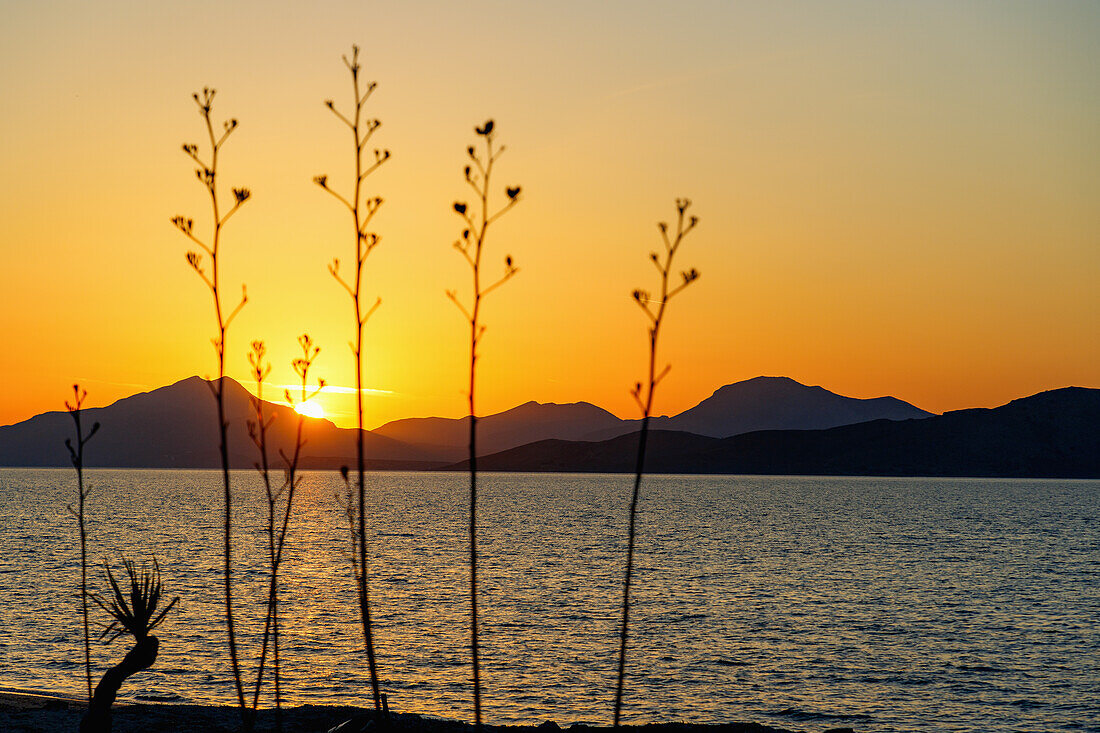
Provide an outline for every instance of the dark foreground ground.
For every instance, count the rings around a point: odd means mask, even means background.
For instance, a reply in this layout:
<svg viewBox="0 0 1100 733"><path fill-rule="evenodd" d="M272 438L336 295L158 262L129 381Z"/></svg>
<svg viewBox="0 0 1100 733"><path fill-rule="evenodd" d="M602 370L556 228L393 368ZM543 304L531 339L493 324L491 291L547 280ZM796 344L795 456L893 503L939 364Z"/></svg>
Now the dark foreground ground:
<svg viewBox="0 0 1100 733"><path fill-rule="evenodd" d="M282 714L285 733L359 733L392 731L399 733L474 733L472 724L396 712L383 720L374 718L372 711L353 707L307 705L285 709ZM236 733L241 729L237 708L194 705L159 704L119 704L114 708L113 729L114 733ZM46 733L77 732L83 712L79 702L59 697L5 694L0 691L0 731L7 733ZM678 723L663 723L621 727L622 733L796 733L788 730L749 723L710 725ZM487 733L549 733L560 730L581 733L609 731L609 727L580 723L564 724L548 721L538 726L484 726ZM260 710L255 729L258 733L277 730L274 710ZM823 733L852 733L850 728L833 728Z"/></svg>

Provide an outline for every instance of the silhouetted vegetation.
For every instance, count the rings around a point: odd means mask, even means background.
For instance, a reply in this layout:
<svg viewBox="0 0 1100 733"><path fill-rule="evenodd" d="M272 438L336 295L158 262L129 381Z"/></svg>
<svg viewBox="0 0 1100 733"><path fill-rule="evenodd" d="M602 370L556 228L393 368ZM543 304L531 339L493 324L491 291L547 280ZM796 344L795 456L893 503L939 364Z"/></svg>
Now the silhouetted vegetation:
<svg viewBox="0 0 1100 733"><path fill-rule="evenodd" d="M131 676L155 664L159 648L159 639L150 634L163 620L180 599L176 596L158 613L162 594L160 571L155 558L151 569L143 565L139 570L132 561L124 558L123 562L129 581L129 595L125 594L111 571L109 564L105 563L106 576L111 592L107 599L95 594L90 597L113 618L99 637L109 643L126 632L134 637L135 644L120 663L107 671L99 682L80 727L81 733L105 733L111 731L111 707L123 682Z"/></svg>
<svg viewBox="0 0 1100 733"><path fill-rule="evenodd" d="M266 419L263 409L263 381L270 372L270 365L264 361L266 349L262 341L254 341L249 356L252 373L257 383L257 392L252 401L257 418L248 421L248 431L258 448L261 458L256 467L263 481L267 503L267 545L269 568L269 587L261 652L251 706L253 713L257 709L269 646L272 654L277 729L282 730L281 661L279 639L279 613L278 574L282 563L295 492L301 480L298 469L302 449L306 443L303 434L304 417L300 414L297 419L295 443L291 455L280 449L279 454L283 462L284 479L277 489L273 485L269 469L266 432L274 416ZM285 401L292 407L315 397L324 388L324 380L318 380L318 387L310 392L308 385L308 372L320 349L314 345L308 334L303 334L297 339L304 356L292 360L292 366L301 381L300 397L296 400L289 390L284 390Z"/></svg>
<svg viewBox="0 0 1100 733"><path fill-rule="evenodd" d="M505 257L503 274L487 286L482 283L482 257L489 226L520 201L521 186L505 187L506 203L495 212L490 212L490 186L493 167L506 147L494 148L494 120L488 120L480 127L475 127L475 133L484 141L485 149L482 154L471 144L466 150L472 164L464 167L465 180L474 192L476 202L474 211L466 202L454 202L453 209L465 222L461 237L453 244L470 266L473 278L472 301L469 309L462 305L455 290L447 291L447 295L460 310L470 325L469 377L468 399L470 432L469 449L470 496L469 547L471 616L471 641L475 718L475 726L482 724L478 636L477 573L477 473L475 392L478 346L485 330L480 321L481 299L519 272L510 254Z"/></svg>
<svg viewBox="0 0 1100 733"><path fill-rule="evenodd" d="M675 233L670 236L669 225L662 221L658 225L664 247L664 255L652 250L649 257L660 275L660 291L655 300L647 290L635 289L632 293L633 299L645 313L649 321L649 352L647 380L634 385L632 394L642 412L643 418L640 431L635 475L629 513L627 555L624 582L618 670L614 709L614 724L617 728L620 723L624 683L633 560L635 541L635 520L641 482L644 470L647 439L655 389L670 369L670 364L657 373L656 369L658 340L667 305L672 298L698 279L700 273L694 268L680 272L682 281L670 287L673 259L685 236L697 225L698 219L694 216L685 219L685 213L692 203L687 199L676 199L678 215Z"/></svg>
<svg viewBox="0 0 1100 733"><path fill-rule="evenodd" d="M267 430L276 416L266 417L264 413L263 384L271 369L270 363L265 362L266 348L262 340L253 340L248 357L252 375L256 382L256 395L249 395L256 418L246 421L248 433L259 451L260 459L255 465L263 483L268 506L267 529L269 568L269 591L266 603L265 625L252 700L251 709L254 715L258 704L271 634L273 611L275 603L277 570L274 558L276 503L279 495L272 485L267 444ZM276 706L279 701L278 689L280 676L276 670Z"/></svg>
<svg viewBox="0 0 1100 733"><path fill-rule="evenodd" d="M354 572L375 708L381 711L381 701L374 645L369 593L365 486L363 393L362 372L364 326L382 301L379 297L371 307L364 307L363 270L367 257L381 241L380 235L367 230L383 201L380 197L363 197L363 181L391 157L388 150L374 149L372 158L366 158L365 147L382 123L377 119L363 117L364 106L376 87L376 82L370 82L361 90L359 74L361 68L358 61L359 47L353 44L351 59L342 57L351 75L354 99L354 112L348 117L337 110L333 99L324 103L349 130L354 142L355 173L350 200L329 187L327 174L315 176L314 182L341 202L350 212L354 229L355 273L351 284L340 273L340 258L334 258L329 266L330 273L350 296L353 304L357 336L352 346L355 363L357 422L357 468L356 501L349 504Z"/></svg>
<svg viewBox="0 0 1100 733"><path fill-rule="evenodd" d="M224 526L223 561L224 595L227 635L238 705L247 726L248 719L236 641L232 597L231 494L224 393L226 337L229 326L247 301L247 293L243 285L241 300L227 315L223 307L220 280L219 259L222 230L228 221L250 197L250 190L243 188L232 188L233 202L226 214L221 214L218 190L218 155L227 139L239 125L235 118L224 122L220 133L216 133L211 113L215 90L205 87L201 94L195 93L193 97L205 125L210 147L209 160L201 158L198 144L186 143L181 148L197 166L194 173L209 195L212 213L212 231L210 241L204 241L195 234L193 219L178 215L172 218L172 223L202 251L188 250L186 260L210 290L217 322L217 335L213 340L218 366L218 379L210 384L216 401L220 455L222 468L224 494ZM210 258L210 272L206 270L202 253Z"/></svg>
<svg viewBox="0 0 1100 733"><path fill-rule="evenodd" d="M78 485L78 501L76 510L70 503L68 510L78 521L81 555L81 596L87 692L89 705L92 699L90 652L90 639L88 609L87 572L87 538L84 509L89 490L84 486L83 467L83 456L84 446L99 429L101 423L95 422L87 434L83 433L81 422L81 407L87 395L86 390L82 390L77 383L73 385L74 398L72 403L66 401L65 406L75 423L76 444L75 448L71 439L66 439L65 444L69 452L72 463L77 473Z"/></svg>

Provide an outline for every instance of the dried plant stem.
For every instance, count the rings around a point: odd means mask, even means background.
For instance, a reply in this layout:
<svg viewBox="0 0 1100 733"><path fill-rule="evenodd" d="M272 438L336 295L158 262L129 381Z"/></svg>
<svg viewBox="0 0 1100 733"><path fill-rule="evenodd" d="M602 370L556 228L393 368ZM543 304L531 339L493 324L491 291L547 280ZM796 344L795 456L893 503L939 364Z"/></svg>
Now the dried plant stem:
<svg viewBox="0 0 1100 733"><path fill-rule="evenodd" d="M667 365L659 374L656 370L658 340L668 301L700 277L698 271L693 268L681 273L682 283L670 288L669 279L672 269L672 260L686 234L696 226L698 219L694 215L685 221L685 212L690 206L690 200L679 198L676 202L678 213L677 229L674 238L669 238L668 225L662 222L658 225L666 252L663 258L656 252L650 252L650 259L660 273L660 294L656 301L651 300L649 293L643 290L634 290L632 294L634 300L645 312L650 321L647 381L634 384L633 395L643 414L629 514L627 552L623 591L622 618L614 711L614 727L620 725L625 672L633 562L635 546L636 513L644 468L650 419L656 387L671 368ZM644 400L641 393L644 387L645 393ZM656 310L650 307L656 302Z"/></svg>
<svg viewBox="0 0 1100 733"><path fill-rule="evenodd" d="M281 664L279 640L279 615L278 574L282 563L295 492L300 482L298 468L301 452L306 442L303 435L304 417L298 414L294 449L290 456L280 449L279 453L284 465L284 481L276 490L271 482L266 439L267 430L275 416L266 419L263 412L262 385L270 370L270 365L264 362L265 347L262 341L254 341L249 358L253 374L257 382L257 394L252 400L257 418L248 422L248 430L260 453L260 462L255 465L263 480L268 507L268 527L269 584L265 622L260 658L251 705L253 712L257 709L269 647L272 654L277 729L282 731L281 696ZM314 346L308 334L303 334L298 340L304 355L291 362L301 381L300 401L304 402L316 396L324 388L324 380L319 380L317 389L311 392L307 388L308 371L320 349ZM287 389L284 394L287 403L293 407L297 402Z"/></svg>
<svg viewBox="0 0 1100 733"><path fill-rule="evenodd" d="M171 219L178 229L209 256L211 261L211 274L207 275L202 264L202 255L195 251L187 252L187 261L211 291L217 323L218 336L213 340L218 364L218 378L210 387L216 400L219 441L219 449L223 480L224 511L223 568L226 624L228 641L238 705L246 728L250 726L239 662L232 602L232 549L231 526L232 505L225 411L224 392L226 337L229 326L247 301L247 294L242 285L242 298L236 307L227 314L222 304L218 261L221 232L226 223L250 197L250 191L242 188L233 189L235 203L223 217L220 212L217 185L219 151L238 124L236 118L225 122L221 134L216 136L211 116L211 107L216 91L205 87L202 93L193 95L208 134L211 156L208 164L199 157L197 144L183 144L183 150L198 166L195 173L207 190L211 202L213 229L211 242L207 244L193 234L193 221L180 216Z"/></svg>
<svg viewBox="0 0 1100 733"><path fill-rule="evenodd" d="M355 178L350 201L329 187L326 174L314 177L314 182L341 202L350 213L354 228L356 263L353 285L339 275L340 260L335 258L329 266L329 271L352 299L356 324L356 338L352 346L355 363L358 429L356 445L357 455L357 494L352 521L353 551L353 569L356 577L359 605L375 709L381 712L382 706L375 651L369 593L367 553L363 393L362 365L364 326L381 302L380 298L367 309L363 303L363 268L368 255L381 241L380 236L367 230L382 201L379 197L363 199L362 188L364 180L390 158L390 151L374 149L372 164L365 161L364 151L367 143L381 124L377 119L363 119L363 108L376 86L376 82L369 82L365 91L361 93L359 74L361 67L358 61L359 47L353 46L351 59L342 57L352 77L355 109L350 119L336 110L333 100L326 100L325 104L351 132L355 147Z"/></svg>
<svg viewBox="0 0 1100 733"><path fill-rule="evenodd" d="M85 503L88 493L84 486L83 473L83 454L84 446L99 429L100 424L96 421L86 436L83 432L81 422L81 407L87 395L87 391L73 384L74 398L73 403L65 402L65 406L75 423L76 445L74 449L71 439L66 439L65 444L69 451L71 460L77 473L78 485L78 505L76 511L69 504L68 509L78 520L81 555L81 595L86 679L89 706L93 696L91 678L89 618L88 612L87 569L87 538L85 518Z"/></svg>
<svg viewBox="0 0 1100 733"><path fill-rule="evenodd" d="M252 342L252 350L249 355L250 366L257 385L256 395L250 397L256 417L247 423L248 432L259 452L260 460L254 466L260 474L268 504L267 530L269 567L269 590L261 650L251 704L251 710L255 713L258 705L269 646L275 591L275 509L276 497L271 482L269 458L267 443L267 430L274 418L264 416L263 384L271 369L270 365L264 362L266 350L264 343L258 340Z"/></svg>
<svg viewBox="0 0 1100 733"><path fill-rule="evenodd" d="M472 307L468 310L459 302L456 291L446 292L470 324L468 401L469 415L469 464L470 484L469 541L472 679L474 697L475 725L480 728L482 724L479 642L477 525L477 455L476 372L479 342L485 330L480 321L480 308L483 297L519 272L510 255L505 258L504 275L486 287L482 286L481 271L483 250L489 225L519 202L520 187L506 188L507 204L494 214L490 214L489 205L490 180L494 164L506 148L494 149L494 121L490 120L474 131L485 140L484 158L470 145L466 152L477 169L476 174L470 165L465 166L465 178L480 202L480 219L469 213L467 203L459 202L453 204L454 211L462 217L466 225L461 239L453 244L464 257L471 268L473 291Z"/></svg>

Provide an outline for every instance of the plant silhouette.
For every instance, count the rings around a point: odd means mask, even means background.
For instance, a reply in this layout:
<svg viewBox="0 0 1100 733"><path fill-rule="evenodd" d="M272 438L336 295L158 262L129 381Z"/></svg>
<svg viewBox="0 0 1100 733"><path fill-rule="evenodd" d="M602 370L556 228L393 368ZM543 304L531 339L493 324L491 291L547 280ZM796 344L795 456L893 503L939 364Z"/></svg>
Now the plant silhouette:
<svg viewBox="0 0 1100 733"><path fill-rule="evenodd" d="M350 505L353 565L375 710L380 712L382 707L375 653L369 591L366 522L363 392L363 334L366 323L381 303L380 297L368 309L363 302L363 270L367 258L381 240L381 236L367 229L384 200L378 197L363 197L363 181L390 158L389 150L373 149L373 160L365 157L366 146L381 124L380 120L363 118L364 106L377 86L377 82L369 82L363 92L360 85L359 47L353 44L351 60L346 55L342 58L351 75L354 98L354 111L349 118L337 110L333 99L323 103L350 131L354 144L355 173L350 200L331 188L326 174L315 176L313 180L321 188L336 198L351 213L355 256L355 274L351 284L340 275L340 258L334 258L328 268L330 273L349 295L353 305L356 328L356 337L352 347L355 364L357 417L357 468L356 501Z"/></svg>
<svg viewBox="0 0 1100 733"><path fill-rule="evenodd" d="M298 414L294 450L289 456L281 448L278 453L283 462L284 479L278 488L274 488L271 480L266 439L267 430L275 416L266 419L263 409L263 382L270 372L270 365L264 361L266 350L263 341L254 341L249 356L250 365L257 384L257 393L251 400L257 417L248 421L248 431L259 451L261 459L255 466L262 478L268 507L267 530L269 573L269 588L261 653L251 705L253 713L257 709L269 644L272 652L277 730L282 730L281 663L279 637L278 573L282 563L295 492L301 480L298 469L302 449L306 442L303 435L304 416ZM301 380L300 403L311 399L321 392L325 380L318 380L318 387L311 392L308 388L308 372L319 351L308 334L303 334L297 339L304 356L292 360L292 366ZM286 402L293 407L297 402L288 389L283 391Z"/></svg>
<svg viewBox="0 0 1100 733"><path fill-rule="evenodd" d="M476 369L479 344L485 330L479 319L482 299L519 272L510 254L505 257L503 274L489 285L482 285L482 257L489 227L519 202L521 191L519 186L505 188L506 203L494 213L490 213L489 202L491 177L496 161L505 150L504 146L494 147L494 121L490 119L474 131L486 145L482 154L471 144L466 151L471 163L464 167L465 180L476 196L475 211L465 202L454 202L453 209L463 220L465 226L460 239L454 242L454 246L462 255L472 270L472 305L468 308L461 303L455 289L446 293L470 324L469 379L468 401L470 433L469 445L470 502L469 543L471 622L471 646L475 717L475 725L480 728L482 723L478 625L477 570L477 455L476 451L477 423L475 408Z"/></svg>
<svg viewBox="0 0 1100 733"><path fill-rule="evenodd" d="M252 375L256 382L256 395L248 394L256 417L246 422L248 434L258 449L260 460L253 465L261 476L268 508L267 529L269 571L269 592L266 601L265 624L251 706L253 717L258 705L270 641L273 612L275 602L277 569L274 559L276 505L279 493L272 485L267 442L267 430L275 419L274 415L267 417L264 413L263 385L272 368L265 360L267 348L262 340L253 340L248 357ZM279 705L278 684L278 674L276 671L276 705Z"/></svg>
<svg viewBox="0 0 1100 733"><path fill-rule="evenodd" d="M84 447L100 427L100 422L95 422L87 434L83 433L81 422L81 407L88 393L77 384L73 384L74 402L65 402L66 409L74 421L76 442L75 448L71 439L66 439L65 443L77 474L78 484L78 502L75 511L71 504L66 507L78 522L81 551L81 595L87 693L90 706L92 699L87 579L87 539L85 519L85 503L89 493L84 484L83 473L83 463Z"/></svg>
<svg viewBox="0 0 1100 733"><path fill-rule="evenodd" d="M672 261L684 238L699 223L696 216L684 217L691 204L689 199L676 199L678 217L675 233L670 236L669 226L665 221L658 224L664 248L663 256L654 250L648 256L660 274L660 290L655 300L647 290L635 289L632 293L633 299L645 313L649 321L649 351L647 381L635 383L632 394L643 415L629 515L627 555L623 591L622 618L616 691L614 706L614 727L620 726L625 671L633 559L635 543L635 519L644 466L649 424L656 387L670 369L670 365L664 367L659 374L656 370L658 338L669 301L699 278L699 273L694 267L681 272L681 282L670 287L669 279L672 272Z"/></svg>
<svg viewBox="0 0 1100 733"><path fill-rule="evenodd" d="M108 564L104 563L107 579L111 592L107 599L95 594L90 597L113 618L99 637L109 643L126 632L133 636L136 643L120 663L107 671L99 683L80 726L81 733L108 733L111 729L111 707L123 682L131 676L153 665L158 655L159 639L149 633L162 623L168 613L180 600L177 596L158 612L162 594L162 588L159 565L154 557L151 570L143 565L139 570L131 560L123 558L123 564L129 580L129 594L124 593Z"/></svg>
<svg viewBox="0 0 1100 733"><path fill-rule="evenodd" d="M201 159L198 144L184 143L182 150L197 166L194 173L209 195L212 213L212 235L207 243L195 234L193 219L178 215L171 219L176 228L202 251L189 250L186 254L187 262L211 292L217 323L217 335L213 340L218 366L218 379L210 385L216 402L220 453L223 480L224 514L223 568L226 627L234 681L239 707L246 729L249 724L237 648L233 610L232 581L231 494L225 410L225 369L226 337L229 326L247 302L247 292L243 285L241 300L227 315L221 297L219 261L222 230L228 221L251 196L247 188L232 188L233 204L222 216L218 192L218 159L220 150L239 123L236 119L224 121L220 134L216 134L211 112L216 90L204 87L201 94L195 93L193 97L205 125L210 147L210 160ZM203 261L203 253L211 259L209 274Z"/></svg>

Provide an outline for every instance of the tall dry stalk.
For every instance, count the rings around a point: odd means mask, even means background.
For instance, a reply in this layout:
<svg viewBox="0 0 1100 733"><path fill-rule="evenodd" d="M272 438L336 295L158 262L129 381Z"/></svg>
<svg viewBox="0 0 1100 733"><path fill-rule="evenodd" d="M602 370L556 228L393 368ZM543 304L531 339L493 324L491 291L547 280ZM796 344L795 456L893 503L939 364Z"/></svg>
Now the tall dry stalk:
<svg viewBox="0 0 1100 733"><path fill-rule="evenodd" d="M268 505L268 522L267 526L269 569L269 592L266 604L265 625L251 707L253 719L257 710L268 652L274 603L276 569L274 559L276 501L276 491L272 485L267 442L267 431L276 416L267 417L264 413L263 387L265 378L270 374L271 366L265 361L266 347L262 340L253 340L248 357L252 375L256 382L256 395L249 395L256 417L247 421L247 431L257 448L261 459L254 465L262 480Z"/></svg>
<svg viewBox="0 0 1100 733"><path fill-rule="evenodd" d="M289 456L281 448L278 453L283 462L284 479L281 485L274 489L270 474L266 435L274 416L264 417L262 390L263 382L270 372L270 365L264 361L266 349L262 341L254 341L249 356L250 365L257 384L257 395L251 399L257 418L248 421L248 430L260 453L261 459L255 466L263 479L268 508L267 528L269 571L269 592L261 652L251 706L253 712L257 709L268 651L272 649L276 716L276 728L282 730L281 701L281 663L279 639L279 613L278 574L282 563L295 492L301 481L298 470L302 449L306 442L303 435L304 416L298 414L294 450ZM324 380L318 380L318 387L311 392L307 385L308 372L321 348L314 346L309 334L304 334L297 339L304 356L292 360L292 366L301 380L300 399L296 400L287 388L284 392L285 401L292 407L315 397L324 388Z"/></svg>
<svg viewBox="0 0 1100 733"><path fill-rule="evenodd" d="M635 544L635 522L640 488L644 467L649 425L656 387L670 369L670 365L664 367L660 373L656 372L658 338L668 302L697 279L700 273L694 268L681 272L682 282L670 288L669 279L672 272L672 261L685 236L697 225L698 217L692 216L685 221L685 213L692 203L687 199L676 199L678 218L675 235L670 238L668 223L664 222L658 224L665 250L663 258L657 251L650 252L650 259L660 274L660 293L655 300L648 291L637 289L632 292L633 299L642 308L649 320L649 353L647 382L636 382L632 393L643 415L629 517L627 555L624 583L617 682L614 710L614 724L617 728L620 723L624 685L633 559Z"/></svg>
<svg viewBox="0 0 1100 733"><path fill-rule="evenodd" d="M473 302L469 309L462 305L455 290L447 291L447 295L456 305L470 324L469 390L468 395L470 433L469 448L470 492L469 549L471 614L471 645L475 716L475 725L480 728L482 724L478 630L477 577L477 469L475 400L477 349L485 328L480 322L480 310L482 298L519 272L510 255L506 256L504 274L488 286L482 286L481 273L483 250L489 226L519 202L521 190L519 186L505 188L507 203L495 213L490 213L489 204L490 181L494 165L505 149L504 145L494 150L494 121L489 119L482 127L475 127L475 132L485 142L485 152L481 155L472 144L467 149L467 154L476 169L467 164L464 170L466 183L473 189L481 213L471 212L467 202L454 202L453 209L466 222L461 238L453 244L471 267L473 279Z"/></svg>
<svg viewBox="0 0 1100 733"><path fill-rule="evenodd" d="M83 433L81 422L81 409L88 392L81 389L77 383L73 385L74 398L72 403L65 401L65 407L75 422L76 442L75 449L70 438L65 440L78 480L78 503L75 511L71 504L67 507L69 511L78 521L81 552L81 595L87 691L89 706L92 700L91 666L90 661L90 639L88 609L87 572L87 539L85 519L85 504L89 491L84 485L83 474L83 456L84 446L99 429L101 423L95 422L87 434Z"/></svg>
<svg viewBox="0 0 1100 733"><path fill-rule="evenodd" d="M363 107L376 87L376 82L369 82L361 93L359 73L361 68L358 61L359 47L353 44L351 59L342 57L351 75L354 98L354 112L349 118L337 110L334 101L326 99L325 104L348 129L353 137L355 168L353 191L350 200L329 187L327 175L315 176L313 182L340 201L351 215L354 232L356 265L353 284L340 275L340 259L334 258L328 270L350 297L353 304L356 327L356 338L352 348L355 364L357 415L357 493L351 519L353 547L352 558L375 709L381 712L382 706L375 653L369 593L367 551L364 447L363 374L362 362L364 326L382 301L379 297L368 309L363 302L363 270L367 257L381 241L380 235L368 231L369 224L383 203L380 197L363 197L363 181L391 157L388 150L373 149L373 163L365 158L366 145L382 123L376 119L364 119Z"/></svg>
<svg viewBox="0 0 1100 733"><path fill-rule="evenodd" d="M225 120L220 134L216 134L211 115L212 102L216 93L214 89L204 88L201 94L192 95L204 122L210 146L210 157L208 162L200 158L198 144L186 143L181 147L197 166L195 173L210 197L212 216L212 234L208 244L195 234L193 220L182 216L172 217L172 223L210 258L210 274L206 272L201 253L190 249L186 254L187 262L207 286L212 296L217 323L217 335L213 340L218 366L218 378L210 387L216 402L220 455L223 479L224 512L223 573L227 637L238 704L245 726L250 725L238 657L232 599L231 493L224 396L226 340L227 329L247 301L247 294L243 284L241 301L227 316L221 297L219 261L221 234L226 223L250 197L249 189L232 188L234 201L230 209L222 216L218 193L218 162L219 152L229 136L239 126L236 119Z"/></svg>

